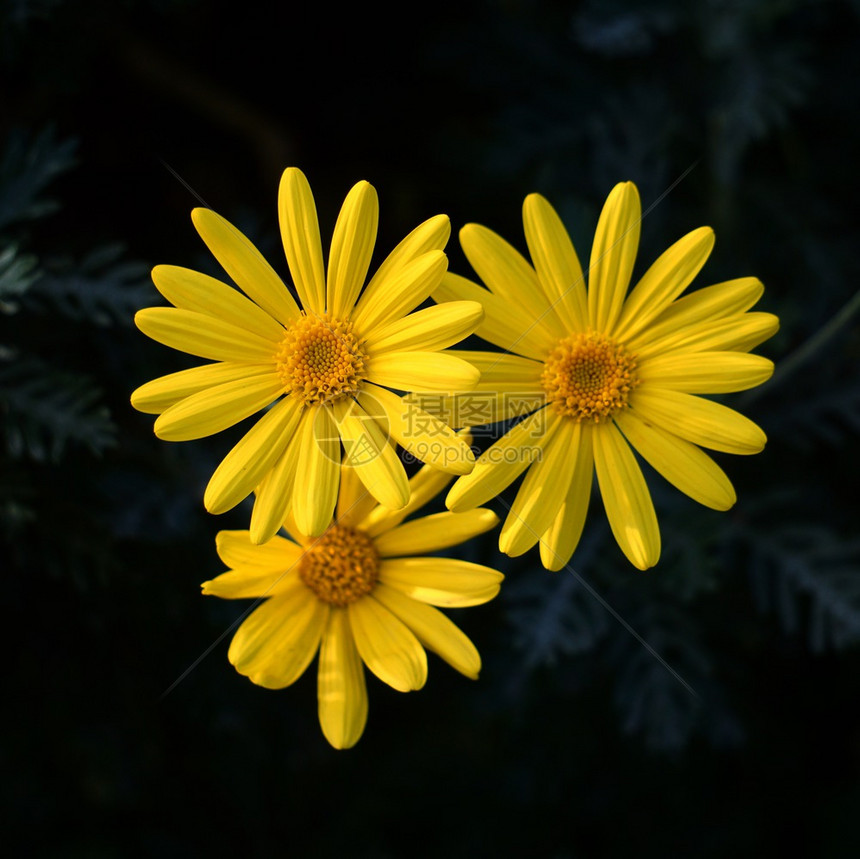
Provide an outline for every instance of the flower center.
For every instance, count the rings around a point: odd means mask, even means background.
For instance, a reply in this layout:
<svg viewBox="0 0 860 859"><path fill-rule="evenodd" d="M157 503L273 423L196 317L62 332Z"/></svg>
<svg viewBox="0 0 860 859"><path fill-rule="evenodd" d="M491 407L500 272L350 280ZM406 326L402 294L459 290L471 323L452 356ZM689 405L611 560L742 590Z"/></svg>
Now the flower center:
<svg viewBox="0 0 860 859"><path fill-rule="evenodd" d="M298 575L320 600L341 607L356 601L373 590L378 577L379 555L371 539L363 533L334 523L303 555L299 563Z"/></svg>
<svg viewBox="0 0 860 859"><path fill-rule="evenodd" d="M287 328L282 342L275 355L277 370L287 390L306 405L329 402L342 396L355 393L365 376L365 353L358 338L353 332L351 323L332 318L327 314L310 316L304 313Z"/></svg>
<svg viewBox="0 0 860 859"><path fill-rule="evenodd" d="M581 421L590 420L596 423L609 417L626 407L630 391L638 384L635 360L623 346L599 334L589 332L571 336L560 341L546 360L541 379L549 401L559 414Z"/></svg>

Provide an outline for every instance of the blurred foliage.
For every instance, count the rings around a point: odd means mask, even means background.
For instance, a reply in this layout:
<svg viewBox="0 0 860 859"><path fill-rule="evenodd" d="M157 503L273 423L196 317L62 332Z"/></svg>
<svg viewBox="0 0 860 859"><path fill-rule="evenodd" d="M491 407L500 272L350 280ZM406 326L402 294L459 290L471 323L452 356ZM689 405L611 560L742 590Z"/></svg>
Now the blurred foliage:
<svg viewBox="0 0 860 859"><path fill-rule="evenodd" d="M285 849L318 855L582 856L647 855L855 855L860 847L854 812L860 799L860 544L857 537L860 397L854 161L858 150L858 4L791 0L549 3L481 0L424 16L420 27L399 29L377 8L292 7L280 12L198 0L4 1L0 6L0 539L14 641L4 727L5 809L29 834L32 856L268 855ZM717 246L697 285L755 273L767 286L760 308L780 315L781 332L758 350L777 361L777 374L760 389L725 399L764 427L770 442L761 456L720 459L738 489L738 505L725 514L699 508L648 471L663 535L664 558L645 575L626 566L608 533L597 494L570 571L542 571L535 553L513 560L498 554L495 532L464 546L462 556L501 568L508 578L498 601L455 616L483 653L483 677L472 685L434 660L427 689L405 697L371 681L369 728L356 750L337 755L318 734L312 672L287 692L257 690L227 664L225 632L244 608L200 599L196 585L221 571L213 546L217 528L244 526L247 509L215 519L202 511L202 486L231 439L170 446L153 438L150 418L131 411L127 396L140 382L180 368L181 357L144 339L130 325L135 310L158 300L146 274L153 263L212 266L187 216L202 201L243 226L273 261L278 259L275 183L288 162L306 170L328 229L351 182L367 177L381 194L380 254L423 218L444 210L452 216L451 269L470 276L455 233L467 221L481 221L523 249L520 205L527 192L540 191L559 209L584 260L603 199L617 180L638 184L645 209L639 273L674 239L705 222L715 227Z"/></svg>

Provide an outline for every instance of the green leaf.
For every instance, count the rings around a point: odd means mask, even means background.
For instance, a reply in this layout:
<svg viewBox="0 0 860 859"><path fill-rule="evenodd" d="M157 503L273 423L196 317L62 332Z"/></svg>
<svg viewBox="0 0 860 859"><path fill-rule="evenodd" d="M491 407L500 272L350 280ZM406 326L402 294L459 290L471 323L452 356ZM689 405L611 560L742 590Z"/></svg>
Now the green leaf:
<svg viewBox="0 0 860 859"><path fill-rule="evenodd" d="M38 262L36 256L19 254L17 245L13 243L0 250L0 313L10 314L18 311L18 303L14 300L24 294L38 277L36 270Z"/></svg>
<svg viewBox="0 0 860 859"><path fill-rule="evenodd" d="M149 267L141 262L121 260L125 248L118 243L97 248L76 264L70 261L52 261L43 275L34 283L28 293L26 303L29 308L45 312L55 310L69 318L106 327L115 324L130 326L137 310L160 302L149 279Z"/></svg>
<svg viewBox="0 0 860 859"><path fill-rule="evenodd" d="M49 183L76 163L75 154L77 140L56 141L53 127L49 127L32 137L22 130L13 130L9 135L0 165L0 231L15 222L39 218L55 210L59 206L55 201L41 197L42 192Z"/></svg>
<svg viewBox="0 0 860 859"><path fill-rule="evenodd" d="M28 456L38 461L59 461L68 443L80 443L97 454L115 443L115 427L107 409L101 402L101 392L88 377L56 370L40 360L33 358L19 359L0 368L0 410L8 455L14 459Z"/></svg>

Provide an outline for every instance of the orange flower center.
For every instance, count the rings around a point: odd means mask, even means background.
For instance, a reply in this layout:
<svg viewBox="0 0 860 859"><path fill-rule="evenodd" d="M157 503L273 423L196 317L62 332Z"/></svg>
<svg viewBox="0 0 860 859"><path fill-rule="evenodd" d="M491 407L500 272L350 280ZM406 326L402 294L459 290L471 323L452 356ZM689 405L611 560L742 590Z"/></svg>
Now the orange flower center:
<svg viewBox="0 0 860 859"><path fill-rule="evenodd" d="M623 346L599 334L589 332L573 335L561 340L545 361L541 379L548 399L558 413L578 421L589 420L596 423L609 418L627 405L630 392L638 383L635 360Z"/></svg>
<svg viewBox="0 0 860 859"><path fill-rule="evenodd" d="M379 555L371 539L364 533L338 524L334 524L306 550L299 563L298 572L300 578L315 594L322 601L341 607L356 601L372 591L378 579Z"/></svg>
<svg viewBox="0 0 860 859"><path fill-rule="evenodd" d="M352 329L351 323L332 318L327 314L310 316L304 313L287 328L282 342L275 356L277 370L288 392L295 396L305 405L329 402L343 396L355 393L365 376L365 355L361 342Z"/></svg>

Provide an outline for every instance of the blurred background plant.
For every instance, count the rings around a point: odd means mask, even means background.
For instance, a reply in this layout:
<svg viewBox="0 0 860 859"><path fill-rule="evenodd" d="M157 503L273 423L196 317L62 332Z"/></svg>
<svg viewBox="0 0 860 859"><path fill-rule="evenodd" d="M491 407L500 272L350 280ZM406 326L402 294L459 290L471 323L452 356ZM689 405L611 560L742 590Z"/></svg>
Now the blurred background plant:
<svg viewBox="0 0 860 859"><path fill-rule="evenodd" d="M33 855L98 856L306 853L361 856L609 855L780 855L790 848L819 857L854 855L860 847L855 817L860 795L860 541L858 537L858 206L851 178L859 146L857 2L773 0L634 3L475 2L440 9L414 26L375 7L269 9L197 0L128 0L124 3L5 0L0 6L0 511L10 648L4 717L4 811L27 832ZM370 726L356 750L335 754L318 733L312 678L276 694L252 686L225 661L229 630L246 606L200 599L197 585L221 571L213 546L219 527L244 527L248 510L211 518L201 507L203 485L230 439L172 445L154 439L150 418L131 411L127 395L142 381L180 368L178 354L149 342L130 325L135 309L158 301L147 270L165 261L219 274L187 218L192 206L207 204L245 229L283 274L275 204L278 177L289 163L302 167L314 188L325 234L350 184L366 177L381 194L380 255L418 222L442 210L452 217L451 270L470 276L455 233L467 221L483 222L523 248L520 205L529 191L542 191L560 212L585 259L601 204L614 182L629 178L638 184L645 209L639 272L675 239L702 223L715 227L717 246L697 285L754 273L766 283L762 308L781 316L780 334L757 350L777 360L777 375L762 388L726 399L764 427L770 443L759 457L725 459L740 500L726 515L700 508L649 474L663 532L664 558L645 575L626 565L602 522L597 498L571 572L546 573L535 556L502 557L493 532L457 553L499 567L508 577L499 600L456 618L483 652L483 678L473 685L433 661L428 687L405 697L372 680Z"/></svg>

